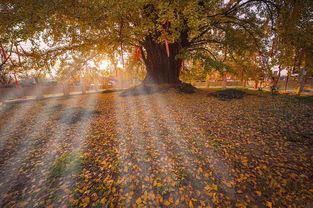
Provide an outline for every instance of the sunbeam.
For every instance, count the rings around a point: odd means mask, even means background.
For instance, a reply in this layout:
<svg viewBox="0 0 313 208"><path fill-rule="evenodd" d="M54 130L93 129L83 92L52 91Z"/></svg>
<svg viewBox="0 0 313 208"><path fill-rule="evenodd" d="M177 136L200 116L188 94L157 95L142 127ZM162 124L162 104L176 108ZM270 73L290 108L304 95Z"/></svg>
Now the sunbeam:
<svg viewBox="0 0 313 208"><path fill-rule="evenodd" d="M169 148L164 142L164 136L166 135L161 134L162 131L160 127L160 123L158 121L163 115L159 114L157 105L153 99L151 99L153 95L148 95L144 96L139 96L137 100L137 104L141 110L139 116L143 123L147 125L142 127L147 131L146 136L150 137L150 142L145 144L145 146L152 156L153 153L159 153L154 158L150 156L149 160L153 167L154 166L153 170L157 180L159 176L162 180L158 182L163 186L167 188L171 195L169 200L173 202L179 200L178 194L175 190L175 188L170 186L172 182L176 182L179 180L175 174L175 166L173 158L170 158L167 153ZM147 92L142 92L143 95L147 94Z"/></svg>
<svg viewBox="0 0 313 208"><path fill-rule="evenodd" d="M204 134L201 129L198 128L199 124L193 119L192 115L177 112L178 109L166 109L172 105L166 101L167 99L160 93L156 93L151 95L150 94L150 99L153 104L156 114L162 115L158 121L160 126L165 126L170 142L175 144L175 148L170 151L174 153L172 156L175 162L176 169L173 170L179 175L187 175L184 177L193 176L188 178L189 182L191 182L191 186L198 186L202 183L206 187L215 187L216 183L222 184L222 187L231 197L235 192L221 183L222 182L228 184L233 181L230 175L230 168L222 162L221 156L218 155L208 148L201 148L201 155L198 154L194 149L195 149L194 145L200 145L193 141L205 141ZM221 179L222 181L213 181L207 176L202 175L201 172L209 167L214 175ZM213 205L212 200L217 196L212 194L210 199L202 195L202 204ZM181 122L179 126L170 112L175 112L175 115L181 115L184 117L179 119ZM208 167L201 166L200 164L194 163L191 161L196 161L201 157L201 160L205 160ZM193 198L197 196L189 196ZM182 165L184 168L180 169ZM166 145L170 146L169 143Z"/></svg>
<svg viewBox="0 0 313 208"><path fill-rule="evenodd" d="M42 106L41 109L35 108L38 106L33 106L37 111L35 118L31 121L31 125L28 121L29 128L28 132L32 131L40 129L38 132L40 134L37 136L29 136L25 138L25 135L21 135L22 141L14 148L14 152L11 154L10 159L7 158L5 162L1 167L2 170L1 175L1 182L2 180L1 188L1 192L5 193L14 185L14 181L18 176L22 165L27 165L28 159L37 149L35 148L38 143L40 144L40 141L38 141L42 135L46 131L45 128L47 128L49 124L48 125L47 121L52 114L58 111L58 108L54 109L49 112L49 109L55 106L56 100L48 100L50 101L47 106ZM6 174L9 172L11 174ZM1 197L1 202L3 200Z"/></svg>
<svg viewBox="0 0 313 208"><path fill-rule="evenodd" d="M86 140L88 136L90 129L92 121L95 117L94 112L96 112L99 96L98 94L93 94L93 93L84 98L88 100L85 102L81 102L80 105L85 107L85 109L81 115L82 121L78 122L76 127L74 127L74 131L73 138L71 141L72 145L67 154L74 154L75 157L82 157L82 155L85 151L86 147ZM80 173L80 167L76 167L78 168L72 170L64 175L62 180L55 186L58 187L63 187L57 191L54 195L56 198L60 198L62 199L58 206L66 206L73 197L74 194L70 195L69 191L75 191L73 190L75 183L75 177ZM88 118L85 122L84 118Z"/></svg>
<svg viewBox="0 0 313 208"><path fill-rule="evenodd" d="M14 148L14 152L11 154L10 159L7 159L1 168L2 170L1 178L3 182L1 185L1 192L6 193L12 186L16 185L13 181L17 180L20 173L24 169L28 169L27 167L32 164L27 162L29 158L38 157L38 150L42 150L39 148L46 144L40 141L41 138L43 138L51 133L48 129L52 127L50 122L47 121L57 114L60 110L59 105L56 105L59 99L48 99L40 102L48 103L43 105L37 103L33 103L32 107L36 111L35 115L29 116L32 120L27 121L25 125L27 124L27 129L21 129L24 135L20 135L22 140ZM33 135L33 131L37 131L37 134ZM24 137L26 132L27 132L28 137ZM44 153L39 152L39 156ZM13 174L7 174L8 172Z"/></svg>
<svg viewBox="0 0 313 208"><path fill-rule="evenodd" d="M23 125L21 121L25 120L30 112L38 114L40 113L37 108L36 102L34 102L26 100L24 104L23 102L17 105L19 106L15 107L11 107L13 108L8 111L12 110L14 111L8 120L4 124L0 126L0 135L2 138L0 141L0 152L1 152L6 144L7 140L8 139L4 139L10 137L6 135L13 133L14 131L18 131L19 128ZM61 88L62 87L58 86L54 88L57 90L60 90ZM37 90L35 89L36 88L32 89L30 93L33 93ZM9 108L13 104L7 104ZM28 120L23 123L28 124ZM6 108L5 106L4 111Z"/></svg>
<svg viewBox="0 0 313 208"><path fill-rule="evenodd" d="M313 139L313 35L312 31L313 9L312 0L285 1L273 0L112 0L51 0L0 0L0 208L155 208L205 208L233 208L313 207Z"/></svg>
<svg viewBox="0 0 313 208"><path fill-rule="evenodd" d="M115 112L117 119L117 126L118 132L120 157L119 158L123 167L132 167L134 170L122 169L119 177L123 178L123 185L122 183L124 197L123 195L121 199L123 206L129 206L130 200L136 192L139 187L138 186L139 181L142 181L142 186L139 188L145 191L142 192L151 192L152 188L150 184L146 183L146 185L143 181L145 177L149 178L151 174L151 166L147 166L147 152L145 148L143 132L139 131L138 127L141 125L141 121L138 115L138 107L134 100L128 97L121 100L121 98L116 96L115 99ZM130 119L131 123L126 122L123 118L125 115ZM128 185L135 182L133 190L130 185ZM138 176L135 178L136 174Z"/></svg>
<svg viewBox="0 0 313 208"><path fill-rule="evenodd" d="M63 146L61 144L67 144L63 142L69 134L65 132L67 131L66 122L75 122L74 120L79 118L75 117L75 112L68 114L74 106L78 104L83 105L86 103L88 108L90 103L94 103L96 95L90 95L90 99L83 103L79 103L79 98L69 98L70 102L66 104L69 106L64 108L64 112L60 111L63 107L59 105L55 106L55 104L58 99L50 99L46 110L47 113L38 111L41 113L35 120L33 128L37 129L39 135L43 134L44 137L48 132L49 138L45 143L39 143L40 146L36 145L40 137L28 138L27 141L31 141L29 145L26 141L20 145L19 150L12 158L12 162L8 163L3 170L14 173L10 175L3 175L5 183L4 183L1 191L5 194L14 183L15 178L19 177L32 177L31 181L24 182L23 186L28 189L22 189L19 196L34 198L35 197L44 196L45 187L47 184L47 179L49 175L51 164L58 152L65 148L66 149L71 147ZM74 144L75 148L81 150L83 140L81 138L73 141L76 143ZM78 133L85 133L88 124L79 128ZM19 167L23 165L27 172L19 176L20 169ZM87 117L89 112L85 111L79 116L83 117ZM32 164L24 164L27 158L31 158ZM51 115L55 122L52 125L51 120L47 123L47 119L51 119ZM47 131L47 127L53 127L53 128ZM41 152L36 152L38 148ZM46 153L41 151L46 149ZM32 155L36 155L34 159ZM32 190L28 188L32 186ZM84 135L77 134L83 137ZM36 160L35 164L33 160ZM40 176L40 178L34 176ZM14 171L11 169L14 168Z"/></svg>

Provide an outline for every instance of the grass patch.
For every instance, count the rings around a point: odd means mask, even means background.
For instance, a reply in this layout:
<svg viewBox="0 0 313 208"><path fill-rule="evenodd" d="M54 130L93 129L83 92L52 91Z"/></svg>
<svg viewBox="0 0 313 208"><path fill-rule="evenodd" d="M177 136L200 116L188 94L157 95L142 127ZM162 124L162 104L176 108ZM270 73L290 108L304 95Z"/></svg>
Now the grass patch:
<svg viewBox="0 0 313 208"><path fill-rule="evenodd" d="M55 160L54 163L51 168L50 175L51 177L55 178L60 177L66 174L74 171L78 169L82 163L82 159L78 153L71 152L69 153L65 153Z"/></svg>
<svg viewBox="0 0 313 208"><path fill-rule="evenodd" d="M189 184L188 183L190 176L189 172L183 169L178 169L177 173L176 174L177 180L179 181L179 185L181 186L185 186Z"/></svg>
<svg viewBox="0 0 313 208"><path fill-rule="evenodd" d="M0 110L6 112L4 111L14 110L12 109L16 110L13 108L17 108L19 105L15 103L11 104L3 104L2 109L0 107Z"/></svg>
<svg viewBox="0 0 313 208"><path fill-rule="evenodd" d="M211 141L211 145L215 148L223 147L229 145L229 143L224 141L216 140L218 139L214 139Z"/></svg>
<svg viewBox="0 0 313 208"><path fill-rule="evenodd" d="M291 102L303 103L308 104L313 104L313 96L302 96L296 95L292 95L290 96L286 96L287 99Z"/></svg>
<svg viewBox="0 0 313 208"><path fill-rule="evenodd" d="M163 196L169 193L169 189L168 185L162 185L157 187L157 192L161 195Z"/></svg>

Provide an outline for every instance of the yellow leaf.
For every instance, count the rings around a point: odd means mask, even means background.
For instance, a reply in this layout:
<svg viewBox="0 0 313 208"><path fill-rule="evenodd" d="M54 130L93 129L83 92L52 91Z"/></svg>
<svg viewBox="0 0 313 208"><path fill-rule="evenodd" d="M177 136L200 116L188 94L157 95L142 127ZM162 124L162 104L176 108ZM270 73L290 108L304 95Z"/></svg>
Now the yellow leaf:
<svg viewBox="0 0 313 208"><path fill-rule="evenodd" d="M90 198L88 197L86 197L82 200L83 204L82 205L83 207L87 207L90 202Z"/></svg>
<svg viewBox="0 0 313 208"><path fill-rule="evenodd" d="M172 202L166 201L165 200L164 205L169 206L171 203Z"/></svg>
<svg viewBox="0 0 313 208"><path fill-rule="evenodd" d="M243 165L247 166L248 165L248 161L245 159L243 159L242 162Z"/></svg>
<svg viewBox="0 0 313 208"><path fill-rule="evenodd" d="M92 196L93 201L97 201L98 199L98 195L95 193L93 193Z"/></svg>
<svg viewBox="0 0 313 208"><path fill-rule="evenodd" d="M102 203L100 204L105 204L107 201L108 200L104 197L103 197L100 202Z"/></svg>
<svg viewBox="0 0 313 208"><path fill-rule="evenodd" d="M157 197L161 203L162 201L163 203L163 197L159 194L158 193Z"/></svg>
<svg viewBox="0 0 313 208"><path fill-rule="evenodd" d="M207 186L206 184L205 189L209 191L211 190L211 187L208 185Z"/></svg>
<svg viewBox="0 0 313 208"><path fill-rule="evenodd" d="M19 205L17 206L21 207L25 207L28 203L27 201L24 201L17 204Z"/></svg>
<svg viewBox="0 0 313 208"><path fill-rule="evenodd" d="M290 177L294 179L297 177L297 174L293 173L292 174L291 172Z"/></svg>
<svg viewBox="0 0 313 208"><path fill-rule="evenodd" d="M137 204L140 204L142 201L140 196L136 201Z"/></svg>
<svg viewBox="0 0 313 208"><path fill-rule="evenodd" d="M266 205L267 207L272 208L272 202L268 202L267 200Z"/></svg>
<svg viewBox="0 0 313 208"><path fill-rule="evenodd" d="M246 208L247 207L244 203L238 202L237 204L236 202L236 207L241 208Z"/></svg>
<svg viewBox="0 0 313 208"><path fill-rule="evenodd" d="M232 186L232 182L223 182L227 187L231 188Z"/></svg>
<svg viewBox="0 0 313 208"><path fill-rule="evenodd" d="M219 202L219 201L218 197L216 193L213 193L213 199L212 200L214 204L215 202L215 204Z"/></svg>
<svg viewBox="0 0 313 208"><path fill-rule="evenodd" d="M155 196L153 192L150 192L149 195L149 199L153 201L155 198Z"/></svg>
<svg viewBox="0 0 313 208"><path fill-rule="evenodd" d="M212 190L218 191L216 190L218 190L218 186L215 184L212 185Z"/></svg>
<svg viewBox="0 0 313 208"><path fill-rule="evenodd" d="M175 206L178 206L179 204L179 200L178 198L175 202Z"/></svg>
<svg viewBox="0 0 313 208"><path fill-rule="evenodd" d="M217 191L218 190L218 186L215 184L211 185L212 186L209 185L205 186L205 189L210 192L210 191L214 190Z"/></svg>
<svg viewBox="0 0 313 208"><path fill-rule="evenodd" d="M192 202L192 200L190 200L189 203L189 208L194 208L194 206Z"/></svg>
<svg viewBox="0 0 313 208"><path fill-rule="evenodd" d="M162 186L162 184L157 182L156 185L158 187Z"/></svg>
<svg viewBox="0 0 313 208"><path fill-rule="evenodd" d="M256 191L256 193L259 197L260 196L263 194L259 191Z"/></svg>

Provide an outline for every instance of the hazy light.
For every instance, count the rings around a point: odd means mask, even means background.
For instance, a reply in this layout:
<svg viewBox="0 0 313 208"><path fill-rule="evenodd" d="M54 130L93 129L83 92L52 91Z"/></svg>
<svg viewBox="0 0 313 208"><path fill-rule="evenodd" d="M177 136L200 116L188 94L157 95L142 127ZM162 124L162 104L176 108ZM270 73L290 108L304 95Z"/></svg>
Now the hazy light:
<svg viewBox="0 0 313 208"><path fill-rule="evenodd" d="M109 65L110 67L111 63L109 60L105 59L104 59L100 62L99 66L100 70L103 70L108 71L109 69Z"/></svg>
<svg viewBox="0 0 313 208"><path fill-rule="evenodd" d="M121 164L121 167L128 167L131 163L132 167L139 168L142 176L143 174L149 176L150 172L148 167L144 167L135 159L144 159L140 157L146 157L146 152L141 150L144 150L143 138L143 134L137 130L139 129L140 122L139 118L137 114L137 106L131 98L127 97L122 98L115 94L114 101L115 112L116 120L116 129L118 133L119 160ZM137 190L132 190L130 186L127 185L132 178L132 174L126 170L122 169L119 174L122 179L122 187L123 193L135 192ZM129 151L134 151L133 153L135 156L134 160L131 158L129 158ZM124 198L123 202L123 206L129 205L125 197L127 196L121 196ZM126 122L124 118L129 118ZM134 147L134 149L129 149L130 147ZM148 188L151 189L151 187Z"/></svg>
<svg viewBox="0 0 313 208"><path fill-rule="evenodd" d="M35 152L34 146L38 141L33 136L25 135L21 143L16 145L14 152L10 158L6 160L2 167L3 172L1 172L0 179L1 183L0 188L0 193L6 193L14 184L14 180L19 176L19 170L23 164L33 152ZM34 130L39 132L37 133L41 133L46 130L44 129L46 122L50 117L57 109L52 110L48 110L55 105L57 99L48 99L47 105L41 106L38 110L37 108L38 113L32 121L27 124ZM29 105L23 108L23 104L17 111L14 115L14 119L8 121L6 128L12 128L12 130L21 127L19 126L15 126L16 120L19 121L30 115L27 115L27 113L34 108L37 107L36 102L34 102ZM0 148L1 152L5 145L5 140L1 139L1 143L3 143ZM0 205L1 207L2 199L0 195ZM15 132L10 132L9 135ZM9 172L11 174L5 174ZM8 134L6 137L9 138Z"/></svg>
<svg viewBox="0 0 313 208"><path fill-rule="evenodd" d="M44 193L49 186L48 184L49 170L53 162L56 158L58 152L62 151L64 145L64 141L67 137L67 133L72 127L72 125L69 126L62 122L67 121L71 122L75 117L75 110L83 106L81 115L79 111L79 113L82 119L82 125L79 121L78 126L74 126L77 136L71 141L73 146L70 151L80 154L84 149L84 142L86 138L87 131L90 124L91 119L85 120L85 117L91 116L95 107L97 94L87 94L88 98L72 97L65 101L66 107L62 110L57 107L63 104L56 105L59 99L47 99L47 105L42 106L42 109L38 109L38 114L29 125L39 134L43 134L46 130L47 125L52 123L47 123L48 120L56 120L51 130L52 135L49 135L46 142L40 148L44 150L35 160L35 165L32 169L35 171L30 173L34 177L32 181L28 181L24 188L30 194L23 196L26 198L31 198L33 203L43 201L36 198L45 196L39 193ZM0 190L3 195L15 184L15 181L19 175L19 169L24 166L25 163L30 156L36 153L37 149L35 146L39 138L30 135L28 136L17 146L14 154L5 163L2 169L6 172L1 172L0 177ZM65 177L63 183L72 184L74 181L70 181ZM0 207L3 200L0 196ZM27 115L25 111L23 115ZM68 113L69 111L74 113Z"/></svg>
<svg viewBox="0 0 313 208"><path fill-rule="evenodd" d="M84 95L89 97L86 98L87 102L86 103L84 98L84 103L79 103L80 106L84 106L85 111L82 112L81 119L82 119L75 128L75 135L73 138L72 142L72 146L69 152L66 153L74 153L74 154L79 156L85 151L86 147L86 143L85 143L91 123L92 118L94 110L96 109L99 94L97 94L92 93L90 94ZM61 186L65 185L70 189L71 189L75 183L73 175L77 175L79 173L80 169L76 169L66 175L63 176L63 180L57 185ZM67 205L69 201L70 193L65 193L65 192L58 189L55 195L58 199L58 197L62 197L66 200L62 200L62 204L58 204L58 206L65 206ZM46 182L49 182L48 181L46 177ZM83 121L86 119L88 121ZM55 158L55 155L52 157ZM36 188L33 189L36 190ZM64 138L66 137L65 135Z"/></svg>

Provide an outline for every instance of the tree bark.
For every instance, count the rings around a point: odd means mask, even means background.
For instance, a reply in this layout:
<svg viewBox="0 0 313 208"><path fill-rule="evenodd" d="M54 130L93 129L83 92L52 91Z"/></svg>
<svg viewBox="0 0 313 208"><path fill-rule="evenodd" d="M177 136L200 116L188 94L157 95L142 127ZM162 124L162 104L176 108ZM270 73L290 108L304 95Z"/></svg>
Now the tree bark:
<svg viewBox="0 0 313 208"><path fill-rule="evenodd" d="M224 76L223 74L222 88L225 89L227 88L227 78L226 73Z"/></svg>
<svg viewBox="0 0 313 208"><path fill-rule="evenodd" d="M209 88L210 86L210 77L207 73L206 80L206 88Z"/></svg>
<svg viewBox="0 0 313 208"><path fill-rule="evenodd" d="M297 94L299 95L303 92L305 83L305 70L303 69L300 70L300 74L299 77L300 75L299 80L299 87L298 92Z"/></svg>
<svg viewBox="0 0 313 208"><path fill-rule="evenodd" d="M288 83L290 75L290 70L288 70L287 76L285 82L285 93L287 91Z"/></svg>
<svg viewBox="0 0 313 208"><path fill-rule="evenodd" d="M280 79L281 75L281 65L279 65L279 71L276 79L274 76L275 81L274 79L273 86L271 86L277 90L278 83Z"/></svg>
<svg viewBox="0 0 313 208"><path fill-rule="evenodd" d="M170 53L169 58L166 51L166 47L164 43L159 43L154 40L148 36L143 43L143 48L146 50L142 53L142 57L146 66L147 74L144 80L144 83L155 84L178 84L182 82L179 79L182 64L182 60L175 57L179 53L180 47L180 43L169 43L169 51Z"/></svg>
<svg viewBox="0 0 313 208"><path fill-rule="evenodd" d="M85 83L83 79L82 78L80 82L82 93L82 94L86 94L86 87Z"/></svg>
<svg viewBox="0 0 313 208"><path fill-rule="evenodd" d="M304 54L302 49L300 49L299 56L298 64L299 76L299 88L297 94L299 95L303 92L304 88L305 80L305 73L306 73L304 69L303 68L301 69L303 58Z"/></svg>
<svg viewBox="0 0 313 208"><path fill-rule="evenodd" d="M245 87L244 81L245 83L244 78L244 71L242 69L241 74L241 86Z"/></svg>
<svg viewBox="0 0 313 208"><path fill-rule="evenodd" d="M255 83L254 88L257 89L258 89L258 83L259 83L258 79L255 79Z"/></svg>

